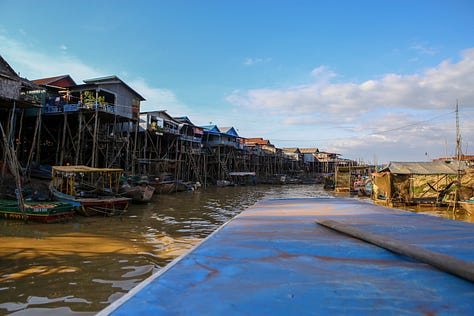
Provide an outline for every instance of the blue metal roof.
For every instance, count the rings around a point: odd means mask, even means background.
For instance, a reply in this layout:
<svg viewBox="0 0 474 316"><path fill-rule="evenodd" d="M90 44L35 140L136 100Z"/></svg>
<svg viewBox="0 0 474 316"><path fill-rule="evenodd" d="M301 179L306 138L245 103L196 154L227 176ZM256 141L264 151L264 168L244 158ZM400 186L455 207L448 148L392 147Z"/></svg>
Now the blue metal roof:
<svg viewBox="0 0 474 316"><path fill-rule="evenodd" d="M205 126L201 126L202 129L203 127L203 132L206 133L217 135L220 135L221 133L217 126L218 125L207 125Z"/></svg>
<svg viewBox="0 0 474 316"><path fill-rule="evenodd" d="M230 314L261 315L474 315L474 284L411 258L393 253L387 250L316 224L316 219L331 219L372 233L379 234L474 263L474 224L386 208L352 199L284 199L264 201L243 212L207 238L194 249L142 283L136 288L104 310L98 315L226 315Z"/></svg>

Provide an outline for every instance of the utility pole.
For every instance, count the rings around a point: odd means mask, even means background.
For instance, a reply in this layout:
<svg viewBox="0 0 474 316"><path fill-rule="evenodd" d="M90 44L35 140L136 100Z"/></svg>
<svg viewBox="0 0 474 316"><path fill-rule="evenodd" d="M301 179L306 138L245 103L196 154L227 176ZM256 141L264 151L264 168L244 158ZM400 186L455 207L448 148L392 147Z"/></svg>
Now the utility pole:
<svg viewBox="0 0 474 316"><path fill-rule="evenodd" d="M453 210L454 211L457 205L459 197L459 191L461 188L461 138L459 124L459 111L458 102L456 99L456 106L455 110L456 116L456 148L457 170L457 184L455 192L455 197L454 201Z"/></svg>

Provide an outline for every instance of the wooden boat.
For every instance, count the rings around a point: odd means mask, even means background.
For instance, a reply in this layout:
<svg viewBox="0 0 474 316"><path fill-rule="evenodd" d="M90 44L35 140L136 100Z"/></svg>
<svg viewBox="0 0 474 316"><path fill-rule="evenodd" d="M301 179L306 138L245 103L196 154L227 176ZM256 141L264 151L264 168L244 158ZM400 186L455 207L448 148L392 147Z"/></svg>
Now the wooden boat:
<svg viewBox="0 0 474 316"><path fill-rule="evenodd" d="M236 184L237 185L255 185L256 183L256 173L254 172L230 172L229 175L232 179L232 182Z"/></svg>
<svg viewBox="0 0 474 316"><path fill-rule="evenodd" d="M232 181L226 180L217 180L216 185L220 187L230 186L234 186L234 183Z"/></svg>
<svg viewBox="0 0 474 316"><path fill-rule="evenodd" d="M156 181L150 184L156 189L156 191L160 194L167 194L176 192L180 192L192 190L192 186L187 182L185 182L182 180L166 180L162 181Z"/></svg>
<svg viewBox="0 0 474 316"><path fill-rule="evenodd" d="M474 212L474 199L468 199L470 200L466 200L458 201L458 205L464 210L470 212L472 215Z"/></svg>
<svg viewBox="0 0 474 316"><path fill-rule="evenodd" d="M156 190L159 194L166 194L176 192L177 190L176 182L173 180L168 180L164 181L157 181L152 183Z"/></svg>
<svg viewBox="0 0 474 316"><path fill-rule="evenodd" d="M350 190L350 194L362 196L371 196L372 190L372 180L367 178L363 179L355 180Z"/></svg>
<svg viewBox="0 0 474 316"><path fill-rule="evenodd" d="M72 218L75 212L73 206L69 204L55 201L24 201L24 209L26 216L26 220L48 223L59 222L67 220ZM23 215L17 200L0 199L0 217L7 219L24 220Z"/></svg>
<svg viewBox="0 0 474 316"><path fill-rule="evenodd" d="M193 186L192 182L189 181L177 180L176 186L177 192L193 191Z"/></svg>
<svg viewBox="0 0 474 316"><path fill-rule="evenodd" d="M262 201L239 214L201 242L189 252L154 274L96 315L159 315L166 314L185 315L194 314L217 315L239 314L264 315L472 315L474 287L474 231L471 223L463 222L382 207L354 199L326 198L288 198ZM242 290L249 292L242 296Z"/></svg>
<svg viewBox="0 0 474 316"><path fill-rule="evenodd" d="M50 184L50 190L55 199L73 205L79 213L86 216L101 215L108 216L119 215L125 212L131 199L119 195L119 189L120 177L123 170L116 168L96 168L81 165L77 166L52 166L52 180Z"/></svg>
<svg viewBox="0 0 474 316"><path fill-rule="evenodd" d="M121 195L132 199L132 202L137 203L145 203L150 202L152 198L155 191L155 187L149 185L148 181L142 180L137 183L129 182L121 186L120 193L121 191Z"/></svg>

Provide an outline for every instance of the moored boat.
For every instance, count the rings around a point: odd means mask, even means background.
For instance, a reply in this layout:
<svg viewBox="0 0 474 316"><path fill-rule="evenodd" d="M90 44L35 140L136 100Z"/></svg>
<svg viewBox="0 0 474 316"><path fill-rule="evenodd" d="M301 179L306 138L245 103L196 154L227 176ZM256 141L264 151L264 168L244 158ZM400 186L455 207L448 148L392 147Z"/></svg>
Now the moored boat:
<svg viewBox="0 0 474 316"><path fill-rule="evenodd" d="M178 192L188 191L193 190L193 186L189 183L182 180L166 180L162 181L155 181L150 184L154 187L159 194L166 194Z"/></svg>
<svg viewBox="0 0 474 316"><path fill-rule="evenodd" d="M67 203L52 201L24 201L24 213L26 217L26 220L30 220L40 222L49 223L65 221L72 218L75 212L73 206ZM7 219L24 220L23 214L17 200L0 199L0 217Z"/></svg>
<svg viewBox="0 0 474 316"><path fill-rule="evenodd" d="M232 172L228 175L232 178L232 182L236 184L237 185L255 185L257 181L256 180L256 173L254 172Z"/></svg>
<svg viewBox="0 0 474 316"><path fill-rule="evenodd" d="M457 201L459 202L457 202L460 207L461 208L466 211L467 211L472 214L473 212L474 214L474 199L472 198L468 200Z"/></svg>
<svg viewBox="0 0 474 316"><path fill-rule="evenodd" d="M133 203L145 203L150 202L152 198L155 191L155 187L151 186L148 181L144 180L139 180L137 183L129 182L121 186L120 191L122 196L126 197L131 198Z"/></svg>
<svg viewBox="0 0 474 316"><path fill-rule="evenodd" d="M172 180L166 180L164 181L156 181L152 183L153 186L159 194L166 194L170 193L177 192L177 185L176 181Z"/></svg>
<svg viewBox="0 0 474 316"><path fill-rule="evenodd" d="M120 196L118 192L121 174L123 170L118 168L96 168L81 165L77 166L52 166L52 180L50 186L50 190L55 199L73 205L80 214L87 216L100 215L109 216L122 214L126 211L131 200L130 198Z"/></svg>

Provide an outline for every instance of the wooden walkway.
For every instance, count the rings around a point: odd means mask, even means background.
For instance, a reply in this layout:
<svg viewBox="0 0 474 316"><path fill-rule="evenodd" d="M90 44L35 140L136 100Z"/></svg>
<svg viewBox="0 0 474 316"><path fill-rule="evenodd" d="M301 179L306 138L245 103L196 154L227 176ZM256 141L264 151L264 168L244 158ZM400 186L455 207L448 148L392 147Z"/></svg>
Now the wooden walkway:
<svg viewBox="0 0 474 316"><path fill-rule="evenodd" d="M353 199L281 199L261 202L240 214L207 238L190 252L172 263L102 311L98 315L391 315L474 315L474 283L409 257L404 256L317 224L321 220L333 220L372 233L454 257L474 264L474 224L386 208Z"/></svg>

